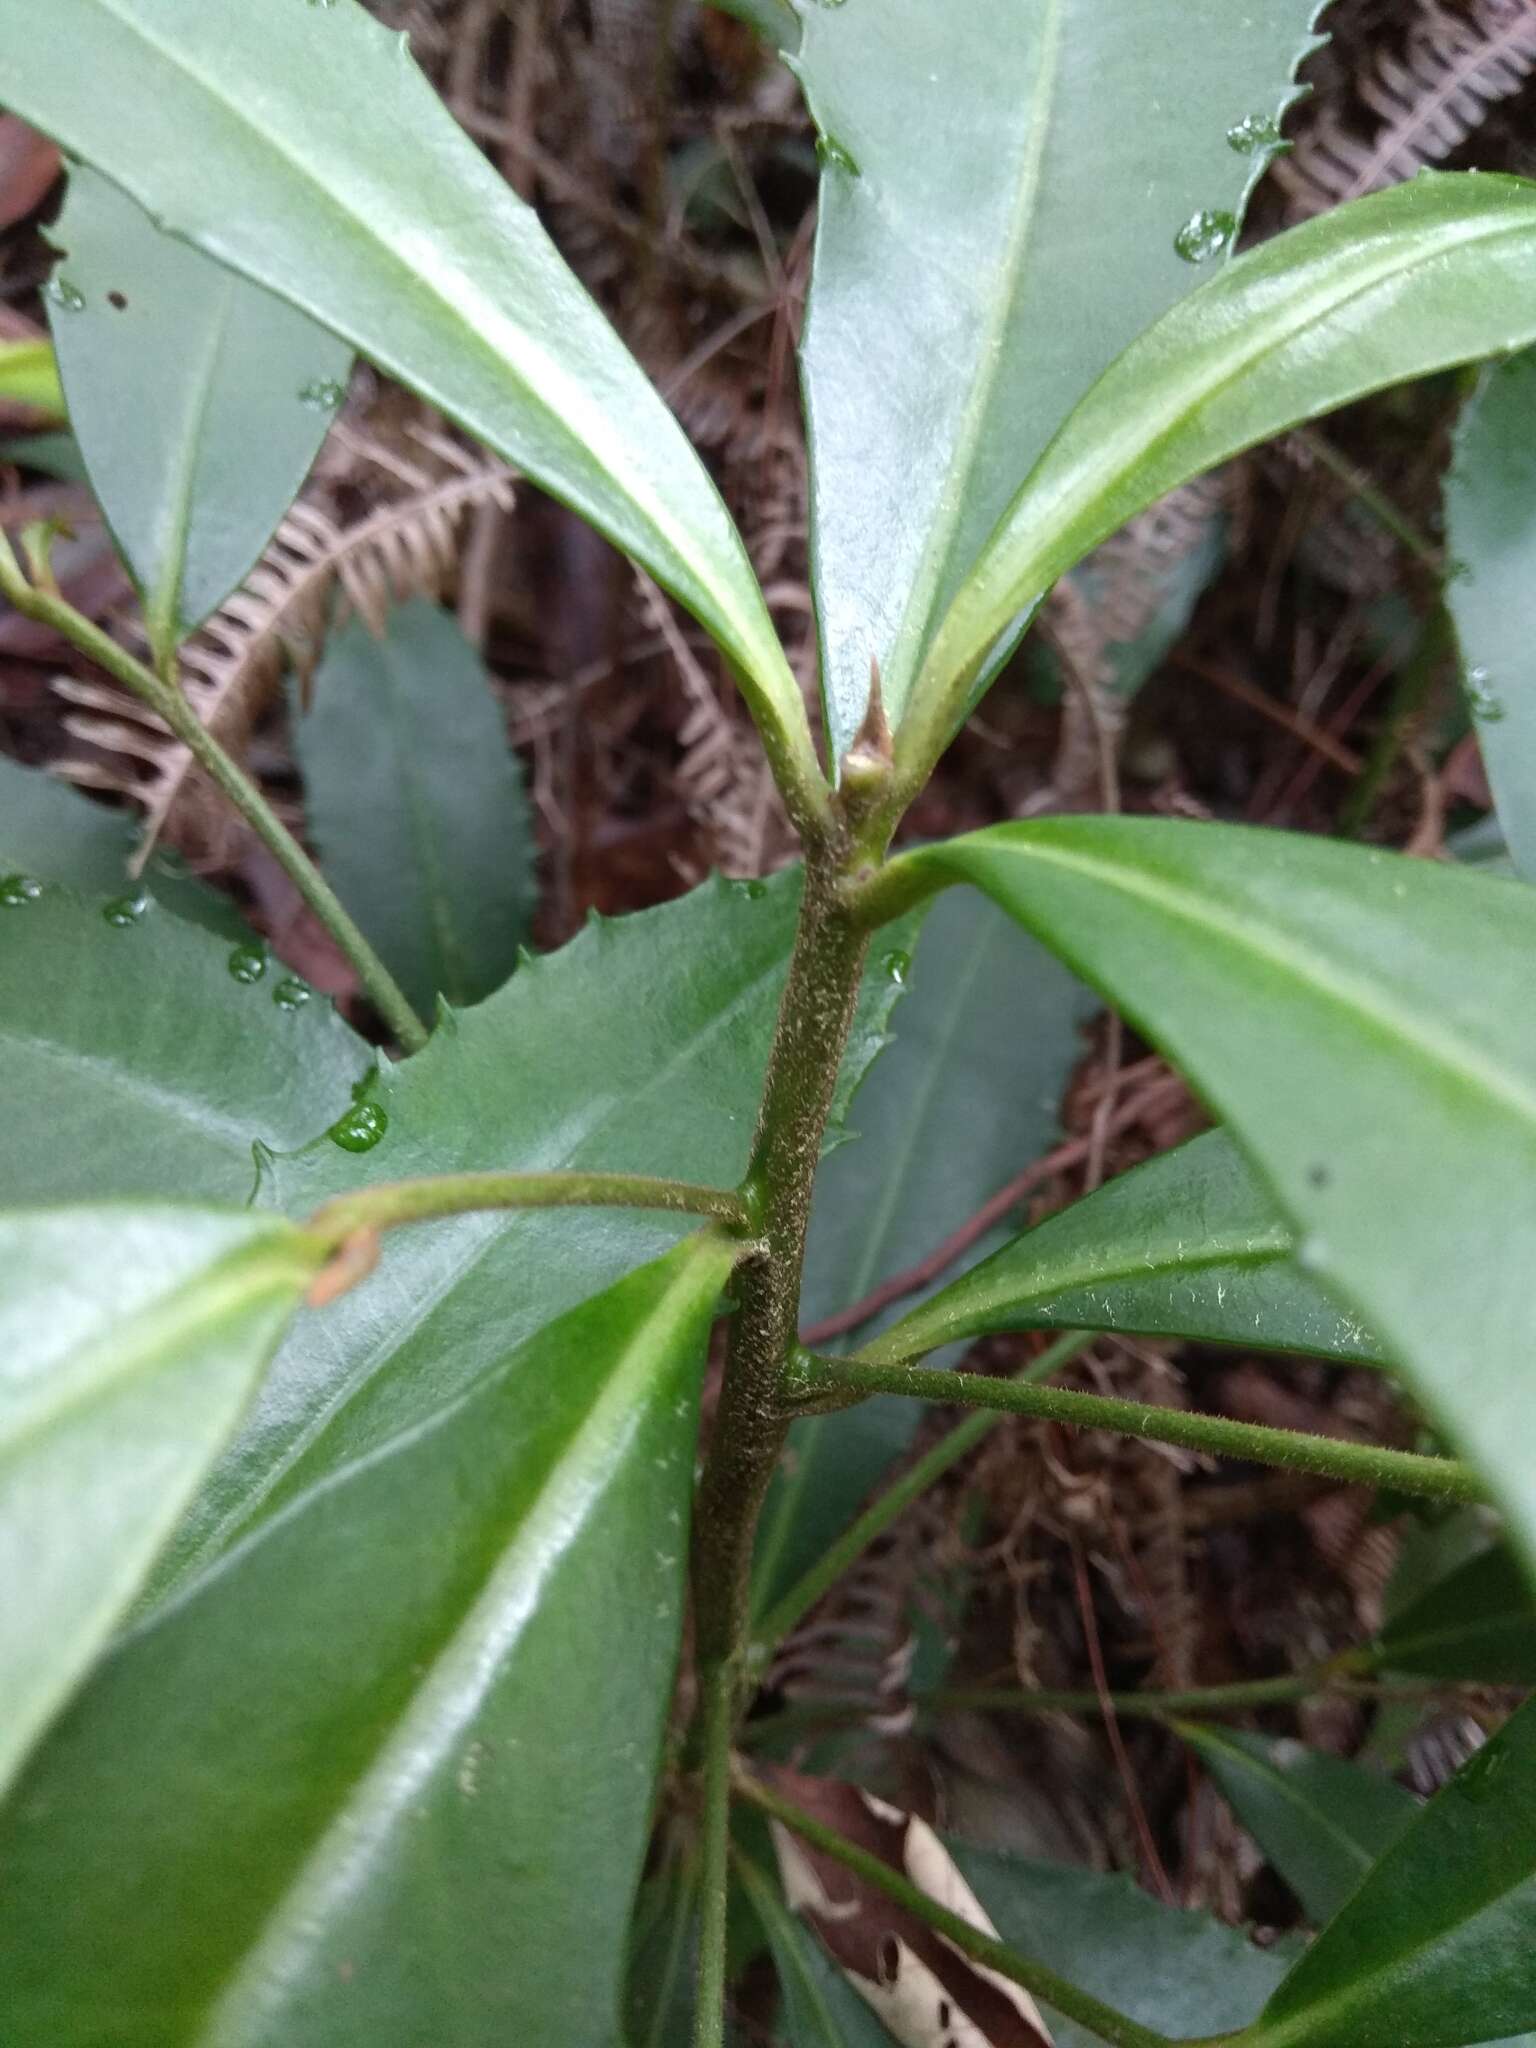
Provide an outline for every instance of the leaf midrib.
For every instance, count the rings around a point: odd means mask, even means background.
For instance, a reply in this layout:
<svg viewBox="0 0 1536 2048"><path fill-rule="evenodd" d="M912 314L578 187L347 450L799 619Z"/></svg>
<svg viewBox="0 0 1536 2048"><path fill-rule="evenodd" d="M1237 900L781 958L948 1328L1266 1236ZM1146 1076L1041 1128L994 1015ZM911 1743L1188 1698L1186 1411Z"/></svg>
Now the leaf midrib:
<svg viewBox="0 0 1536 2048"><path fill-rule="evenodd" d="M203 433L208 421L232 311L237 282L234 272L222 271L216 276L205 346L184 386L186 401L182 416L183 433L175 446L175 456L166 481L171 515L158 587L148 594L145 623L158 664L169 659L179 635L190 547L192 516Z"/></svg>

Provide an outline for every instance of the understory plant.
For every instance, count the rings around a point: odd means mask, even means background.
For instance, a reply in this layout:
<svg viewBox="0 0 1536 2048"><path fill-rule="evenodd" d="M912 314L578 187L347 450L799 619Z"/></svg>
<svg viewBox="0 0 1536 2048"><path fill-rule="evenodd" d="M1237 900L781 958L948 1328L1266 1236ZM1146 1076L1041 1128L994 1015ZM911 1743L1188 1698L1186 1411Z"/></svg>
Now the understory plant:
<svg viewBox="0 0 1536 2048"><path fill-rule="evenodd" d="M821 209L802 349L824 748L731 518L679 426L519 199L359 0L0 0L0 102L63 146L71 172L48 297L70 429L141 599L141 640L108 636L63 595L47 528L0 546L0 591L145 705L261 839L351 962L393 1050L378 1052L157 856L130 879L112 820L15 769L0 786L0 1034L7 1048L0 1201L0 2035L53 2048L721 2045L734 1973L767 1947L788 2043L1153 2047L1192 2036L1258 2048L1450 2048L1536 2030L1536 1707L1521 1707L1430 1802L1212 1723L1244 1697L1160 1702L1300 1895L1316 1939L1268 1950L1102 1880L971 1850L770 1740L759 1692L778 1645L907 1505L1007 1413L1118 1433L1441 1503L1484 1504L1481 1547L1319 1688L1373 1673L1528 1681L1536 1542L1536 901L1527 881L1313 837L1161 818L1045 816L892 851L901 822L1053 585L1139 513L1256 442L1398 381L1498 357L1463 426L1451 507L1475 708L1508 710L1494 781L1528 803L1535 439L1536 186L1507 175L1426 174L1233 253L1315 30L1316 0L752 0L749 16L799 78L819 137ZM426 606L380 648L348 627L297 726L318 865L196 710L182 658L287 511L341 398L355 351L583 516L693 616L740 685L804 857L768 882L721 883L521 961L523 798L465 648ZM812 1191L913 967L950 940L953 891L1023 927L1185 1074L1216 1128L996 1249L847 1353L801 1342ZM1423 1418L1417 1450L1246 1424L1052 1384L1094 1332L1129 1330L1309 1354L1390 1374ZM845 1526L815 1522L891 1393L975 1411ZM1006 1380L923 1361L962 1338L1024 1328L1057 1333L1029 1370ZM353 777L380 753L416 808L380 824ZM989 1041L1023 1060L1037 1016L1026 993L984 1018ZM849 1251L822 1262L820 1318L864 1294ZM858 1214L881 1203L852 1146L832 1159ZM714 1327L725 1357L700 1463L699 1392Z"/></svg>

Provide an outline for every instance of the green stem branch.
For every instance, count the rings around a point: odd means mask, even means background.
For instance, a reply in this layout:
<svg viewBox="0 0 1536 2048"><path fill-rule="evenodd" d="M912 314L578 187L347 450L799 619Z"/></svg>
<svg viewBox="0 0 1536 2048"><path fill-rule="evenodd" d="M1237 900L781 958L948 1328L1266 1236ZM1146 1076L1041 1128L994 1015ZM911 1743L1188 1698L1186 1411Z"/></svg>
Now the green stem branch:
<svg viewBox="0 0 1536 2048"><path fill-rule="evenodd" d="M703 1805L699 1865L700 1940L693 2048L723 2048L726 1986L731 1742L735 1711L735 1686L729 1665L720 1664L702 1676L702 1774Z"/></svg>
<svg viewBox="0 0 1536 2048"><path fill-rule="evenodd" d="M972 1960L1018 1984L1114 2048L1169 2048L1169 2038L1146 2028L1083 1991L1043 1965L1021 1957L914 1886L887 1863L832 1830L742 1770L734 1779L736 1794L838 1862L932 1928Z"/></svg>
<svg viewBox="0 0 1536 2048"><path fill-rule="evenodd" d="M49 626L151 707L249 824L290 877L302 899L328 929L358 975L360 983L402 1046L415 1052L427 1043L427 1031L382 962L296 839L274 814L261 792L206 730L180 691L135 658L60 595L28 582L6 540L0 535L0 592L19 613Z"/></svg>
<svg viewBox="0 0 1536 2048"><path fill-rule="evenodd" d="M736 1192L640 1175L571 1171L540 1174L474 1172L379 1184L332 1200L315 1212L307 1227L336 1245L360 1231L383 1230L410 1223L480 1211L583 1206L646 1209L707 1217L746 1232L753 1222L746 1203Z"/></svg>
<svg viewBox="0 0 1536 2048"><path fill-rule="evenodd" d="M1424 1498L1478 1502L1487 1497L1479 1474L1461 1462L1118 1399L962 1373L800 1354L796 1371L797 1388L809 1396L892 1393L1025 1415L1073 1427L1096 1428L1218 1456L1302 1471L1353 1485L1363 1485Z"/></svg>

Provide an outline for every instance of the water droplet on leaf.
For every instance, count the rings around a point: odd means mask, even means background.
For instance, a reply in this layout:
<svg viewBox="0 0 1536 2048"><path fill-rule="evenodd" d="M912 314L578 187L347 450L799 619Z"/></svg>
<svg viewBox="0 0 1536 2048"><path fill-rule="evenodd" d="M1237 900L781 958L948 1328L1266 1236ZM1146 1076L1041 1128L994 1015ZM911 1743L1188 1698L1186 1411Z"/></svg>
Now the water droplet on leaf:
<svg viewBox="0 0 1536 2048"><path fill-rule="evenodd" d="M1308 1234L1301 1239L1296 1249L1296 1262L1302 1271L1313 1274L1322 1271L1327 1262L1328 1254L1324 1240L1313 1234Z"/></svg>
<svg viewBox="0 0 1536 2048"><path fill-rule="evenodd" d="M1180 257L1191 263L1200 263L1220 254L1237 230L1235 217L1227 211L1202 209L1191 216L1179 229L1174 238L1174 248Z"/></svg>
<svg viewBox="0 0 1536 2048"><path fill-rule="evenodd" d="M882 966L889 981L899 987L905 985L911 966L911 957L906 951L894 950L884 956Z"/></svg>
<svg viewBox="0 0 1536 2048"><path fill-rule="evenodd" d="M328 1135L337 1146L351 1153L363 1153L371 1150L383 1139L388 1127L388 1115L378 1104L359 1101L330 1128Z"/></svg>
<svg viewBox="0 0 1536 2048"><path fill-rule="evenodd" d="M227 962L228 972L234 980L243 985L251 985L261 980L266 973L267 957L264 948L255 944L244 944L234 948L229 955Z"/></svg>
<svg viewBox="0 0 1536 2048"><path fill-rule="evenodd" d="M751 900L761 900L768 892L768 886L766 882L760 879L750 879L745 884L745 894Z"/></svg>
<svg viewBox="0 0 1536 2048"><path fill-rule="evenodd" d="M312 379L300 388L298 396L301 403L311 410L333 412L339 408L345 396L345 388L338 382L331 379Z"/></svg>
<svg viewBox="0 0 1536 2048"><path fill-rule="evenodd" d="M1281 141L1279 126L1273 117L1263 114L1250 114L1228 129L1226 135L1228 146L1240 155L1253 155L1279 146Z"/></svg>
<svg viewBox="0 0 1536 2048"><path fill-rule="evenodd" d="M842 170L854 176L860 175L858 164L852 156L836 138L826 135L818 135L815 147L818 161L824 169L833 168Z"/></svg>
<svg viewBox="0 0 1536 2048"><path fill-rule="evenodd" d="M147 908L147 899L142 896L125 896L110 900L103 907L102 914L104 921L114 929L127 929L137 924L143 916Z"/></svg>
<svg viewBox="0 0 1536 2048"><path fill-rule="evenodd" d="M32 877L18 872L0 878L0 907L21 907L38 899L43 893L42 883Z"/></svg>
<svg viewBox="0 0 1536 2048"><path fill-rule="evenodd" d="M84 309L87 302L84 293L68 279L56 275L49 280L45 288L45 295L53 306L67 312L77 312Z"/></svg>
<svg viewBox="0 0 1536 2048"><path fill-rule="evenodd" d="M273 1001L276 1007L287 1012L294 1012L304 1007L311 1000L312 990L298 977L288 976L279 981L273 991Z"/></svg>

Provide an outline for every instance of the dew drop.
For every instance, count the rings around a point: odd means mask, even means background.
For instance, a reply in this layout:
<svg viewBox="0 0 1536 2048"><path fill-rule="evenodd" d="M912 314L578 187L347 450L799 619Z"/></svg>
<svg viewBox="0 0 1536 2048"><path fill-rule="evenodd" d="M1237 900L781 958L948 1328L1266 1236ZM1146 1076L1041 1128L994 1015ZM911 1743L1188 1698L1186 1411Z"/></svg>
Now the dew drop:
<svg viewBox="0 0 1536 2048"><path fill-rule="evenodd" d="M744 886L744 893L749 900L760 900L768 894L768 886L765 880L758 879L749 879Z"/></svg>
<svg viewBox="0 0 1536 2048"><path fill-rule="evenodd" d="M301 403L311 410L334 413L341 405L345 396L345 389L338 381L330 379L312 379L299 389L298 396Z"/></svg>
<svg viewBox="0 0 1536 2048"><path fill-rule="evenodd" d="M1314 1234L1308 1234L1301 1239L1296 1249L1296 1261L1301 1270L1310 1274L1319 1273L1325 1267L1328 1257L1327 1247L1322 1239Z"/></svg>
<svg viewBox="0 0 1536 2048"><path fill-rule="evenodd" d="M129 929L141 920L147 908L147 900L143 895L121 897L110 900L103 906L102 917L107 924L116 929Z"/></svg>
<svg viewBox="0 0 1536 2048"><path fill-rule="evenodd" d="M13 873L0 878L0 907L21 907L40 898L43 892L42 884L33 877L20 873Z"/></svg>
<svg viewBox="0 0 1536 2048"><path fill-rule="evenodd" d="M51 304L60 310L73 313L84 309L87 303L84 293L68 279L55 275L48 282L45 288L45 295Z"/></svg>
<svg viewBox="0 0 1536 2048"><path fill-rule="evenodd" d="M1490 673L1486 667L1474 666L1466 672L1466 694L1471 715L1477 723L1488 724L1499 722L1506 716L1506 707L1502 699L1490 686Z"/></svg>
<svg viewBox="0 0 1536 2048"><path fill-rule="evenodd" d="M244 944L234 948L228 956L227 966L230 976L241 985L250 985L260 981L266 973L267 957L264 948L256 944Z"/></svg>
<svg viewBox="0 0 1536 2048"><path fill-rule="evenodd" d="M388 1127L388 1115L381 1106L370 1102L358 1102L330 1127L328 1137L342 1149L352 1153L363 1153L371 1150L383 1139Z"/></svg>
<svg viewBox="0 0 1536 2048"><path fill-rule="evenodd" d="M274 988L272 999L276 1007L290 1013L298 1011L311 1001L312 990L300 978L289 976L279 981Z"/></svg>
<svg viewBox="0 0 1536 2048"><path fill-rule="evenodd" d="M833 137L824 134L818 135L815 146L818 161L824 169L839 169L855 176L860 175L858 164L844 146Z"/></svg>
<svg viewBox="0 0 1536 2048"><path fill-rule="evenodd" d="M1180 257L1191 263L1201 263L1219 254L1235 234L1237 224L1234 216L1227 211L1202 209L1193 214L1179 229L1174 237L1174 248Z"/></svg>
<svg viewBox="0 0 1536 2048"><path fill-rule="evenodd" d="M1471 563L1462 558L1451 557L1446 560L1443 570L1444 580L1448 583L1457 583L1469 580L1473 574Z"/></svg>
<svg viewBox="0 0 1536 2048"><path fill-rule="evenodd" d="M898 988L905 985L911 966L910 955L904 951L894 950L885 955L881 963L888 980Z"/></svg>
<svg viewBox="0 0 1536 2048"><path fill-rule="evenodd" d="M845 0L815 0L815 4L827 10L832 10L840 7L845 4Z"/></svg>
<svg viewBox="0 0 1536 2048"><path fill-rule="evenodd" d="M1279 147L1281 140L1279 125L1273 117L1263 114L1250 114L1228 129L1226 135L1228 146L1236 153L1249 156Z"/></svg>

